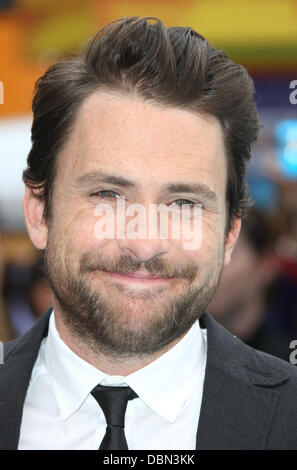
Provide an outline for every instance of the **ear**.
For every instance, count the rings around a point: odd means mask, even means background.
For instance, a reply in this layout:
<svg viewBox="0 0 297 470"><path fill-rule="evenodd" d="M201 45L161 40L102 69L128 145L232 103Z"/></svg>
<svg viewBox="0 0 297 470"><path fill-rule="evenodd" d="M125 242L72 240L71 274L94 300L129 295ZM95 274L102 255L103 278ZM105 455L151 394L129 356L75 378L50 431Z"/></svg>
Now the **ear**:
<svg viewBox="0 0 297 470"><path fill-rule="evenodd" d="M48 229L44 217L44 201L36 197L33 193L31 189L26 184L25 190L25 194L23 200L23 210L25 221L29 236L32 242L36 248L40 250L45 249L47 242Z"/></svg>
<svg viewBox="0 0 297 470"><path fill-rule="evenodd" d="M228 233L225 240L225 244L224 263L224 267L226 267L230 262L232 253L238 239L240 233L241 227L241 218L235 217L233 221L232 227Z"/></svg>

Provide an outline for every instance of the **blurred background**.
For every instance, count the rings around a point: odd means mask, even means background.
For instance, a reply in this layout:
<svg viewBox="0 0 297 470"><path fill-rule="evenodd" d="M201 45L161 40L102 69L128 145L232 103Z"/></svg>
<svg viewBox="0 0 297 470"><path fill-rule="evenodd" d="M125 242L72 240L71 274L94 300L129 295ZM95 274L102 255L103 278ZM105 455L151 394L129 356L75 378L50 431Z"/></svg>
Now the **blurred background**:
<svg viewBox="0 0 297 470"><path fill-rule="evenodd" d="M255 205L249 216L244 220L242 232L230 265L225 270L217 293L208 310L214 317L234 334L253 347L289 360L289 342L297 337L297 0L182 0L51 0L0 0L0 340L5 341L23 335L51 303L49 288L43 274L40 257L27 237L21 206L24 189L21 177L30 147L31 107L34 83L52 63L86 46L90 37L103 25L121 16L157 16L168 26L190 26L203 35L216 47L223 50L234 60L244 65L253 77L256 87L256 101L262 125L259 139L253 150L253 159L249 167L248 179Z"/></svg>

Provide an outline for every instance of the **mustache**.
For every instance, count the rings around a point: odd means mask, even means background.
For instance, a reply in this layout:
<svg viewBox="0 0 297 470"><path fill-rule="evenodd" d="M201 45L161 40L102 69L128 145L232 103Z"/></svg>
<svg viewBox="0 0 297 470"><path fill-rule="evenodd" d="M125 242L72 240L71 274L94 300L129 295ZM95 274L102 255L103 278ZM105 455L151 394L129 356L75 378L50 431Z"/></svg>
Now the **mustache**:
<svg viewBox="0 0 297 470"><path fill-rule="evenodd" d="M152 276L181 278L189 281L193 281L197 272L197 266L192 263L181 268L176 268L169 265L164 261L159 258L148 260L150 261L145 262L134 259L128 255L122 255L117 259L107 260L102 258L98 259L94 253L86 253L81 257L80 269L83 274L87 272L100 270L116 272L127 274L133 274L142 268L146 270Z"/></svg>

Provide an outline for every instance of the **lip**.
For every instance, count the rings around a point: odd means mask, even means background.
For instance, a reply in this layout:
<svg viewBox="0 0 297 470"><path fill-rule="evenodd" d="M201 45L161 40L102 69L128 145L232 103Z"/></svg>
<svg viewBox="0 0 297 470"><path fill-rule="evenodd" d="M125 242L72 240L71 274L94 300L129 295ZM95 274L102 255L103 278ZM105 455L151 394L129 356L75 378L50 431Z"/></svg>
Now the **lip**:
<svg viewBox="0 0 297 470"><path fill-rule="evenodd" d="M117 272L105 271L100 271L112 277L120 280L132 283L136 283L145 284L145 283L150 284L162 283L170 281L174 277L164 277L152 276L148 274L141 273L129 274L125 274Z"/></svg>

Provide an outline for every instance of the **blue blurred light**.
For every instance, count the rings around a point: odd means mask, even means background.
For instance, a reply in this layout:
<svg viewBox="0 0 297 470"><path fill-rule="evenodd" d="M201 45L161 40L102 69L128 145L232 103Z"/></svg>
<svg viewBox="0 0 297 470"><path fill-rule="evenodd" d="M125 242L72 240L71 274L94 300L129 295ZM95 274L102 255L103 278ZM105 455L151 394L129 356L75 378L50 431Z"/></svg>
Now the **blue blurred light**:
<svg viewBox="0 0 297 470"><path fill-rule="evenodd" d="M270 179L262 175L252 175L248 176L248 181L250 192L254 202L256 208L267 211L274 210L277 205L279 196L277 187L275 183Z"/></svg>
<svg viewBox="0 0 297 470"><path fill-rule="evenodd" d="M281 172L286 178L291 179L297 179L297 120L285 120L281 121L276 125L274 134L275 136L277 148L277 161Z"/></svg>

